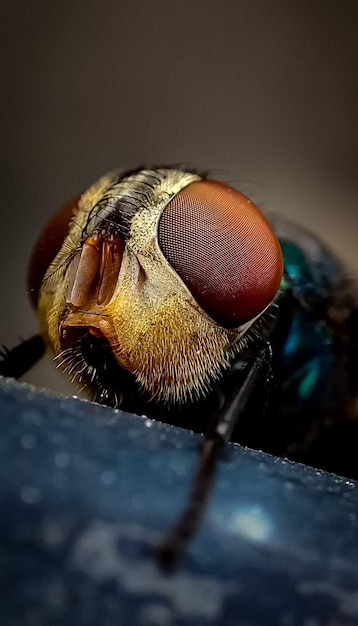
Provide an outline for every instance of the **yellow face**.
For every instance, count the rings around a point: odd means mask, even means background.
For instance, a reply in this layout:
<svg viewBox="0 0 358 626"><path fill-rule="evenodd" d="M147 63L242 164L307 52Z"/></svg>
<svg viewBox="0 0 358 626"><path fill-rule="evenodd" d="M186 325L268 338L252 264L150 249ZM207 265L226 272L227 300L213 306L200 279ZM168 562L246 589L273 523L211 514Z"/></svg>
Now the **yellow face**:
<svg viewBox="0 0 358 626"><path fill-rule="evenodd" d="M49 266L43 269L37 304L42 333L63 369L96 400L117 405L126 394L126 375L132 380L147 401L169 406L190 403L205 395L228 367L250 336L250 331L276 296L282 275L282 255L276 238L262 214L245 196L224 184L206 179L191 171L160 168L152 170L140 170L125 176L115 173L102 178L79 199L62 244ZM40 242L50 247L58 226L46 230ZM37 271L38 257L36 250L31 264Z"/></svg>

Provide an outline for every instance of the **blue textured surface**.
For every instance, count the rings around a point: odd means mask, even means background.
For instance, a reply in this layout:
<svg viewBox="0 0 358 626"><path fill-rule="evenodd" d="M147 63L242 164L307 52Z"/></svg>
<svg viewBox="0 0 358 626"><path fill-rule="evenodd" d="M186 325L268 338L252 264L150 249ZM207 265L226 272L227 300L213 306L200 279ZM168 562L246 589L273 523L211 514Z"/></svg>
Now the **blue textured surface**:
<svg viewBox="0 0 358 626"><path fill-rule="evenodd" d="M0 622L2 626L132 625L151 626L230 624L286 626L330 624L340 626L358 624L358 484L235 445L228 446L219 465L213 493L202 526L177 569L170 575L160 570L150 551L171 526L185 503L198 457L198 435L73 398L59 398L9 380L0 380L1 425L0 456L1 537L0 554L1 592Z"/></svg>

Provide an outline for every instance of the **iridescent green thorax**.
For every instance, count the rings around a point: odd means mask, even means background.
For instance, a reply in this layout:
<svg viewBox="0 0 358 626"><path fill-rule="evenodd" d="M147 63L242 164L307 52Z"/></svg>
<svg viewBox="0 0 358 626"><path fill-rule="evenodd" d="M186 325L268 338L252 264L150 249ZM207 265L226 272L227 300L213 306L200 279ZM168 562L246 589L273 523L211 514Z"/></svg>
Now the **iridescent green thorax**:
<svg viewBox="0 0 358 626"><path fill-rule="evenodd" d="M328 381L333 362L333 342L330 329L324 321L312 312L307 311L300 307L292 309L292 318L290 328L281 354L280 365L282 373L282 390L291 396L292 402L314 404L322 398L322 391ZM285 264L285 275L282 281L281 288L282 298L291 290L308 302L312 300L325 298L325 293L329 285L323 273L315 271L306 255L298 245L290 241L281 241Z"/></svg>

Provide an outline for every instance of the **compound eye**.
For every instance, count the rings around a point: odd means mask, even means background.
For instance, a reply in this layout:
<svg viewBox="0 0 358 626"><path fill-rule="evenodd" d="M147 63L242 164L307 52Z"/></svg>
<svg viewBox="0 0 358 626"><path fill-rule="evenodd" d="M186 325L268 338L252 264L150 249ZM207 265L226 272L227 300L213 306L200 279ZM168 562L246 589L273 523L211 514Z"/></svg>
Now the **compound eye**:
<svg viewBox="0 0 358 626"><path fill-rule="evenodd" d="M255 318L269 305L277 293L283 273L283 258L278 240L264 216L250 200L238 191L223 183L211 180L192 182L174 197L165 208L160 218L158 228L158 242L164 256L185 284L199 305L216 321L227 326L238 326Z"/></svg>
<svg viewBox="0 0 358 626"><path fill-rule="evenodd" d="M29 264L27 280L29 290L32 303L36 308L40 288L43 279L49 266L59 251L68 233L70 221L74 214L81 196L79 195L66 204L61 210L57 212L41 233L34 247Z"/></svg>

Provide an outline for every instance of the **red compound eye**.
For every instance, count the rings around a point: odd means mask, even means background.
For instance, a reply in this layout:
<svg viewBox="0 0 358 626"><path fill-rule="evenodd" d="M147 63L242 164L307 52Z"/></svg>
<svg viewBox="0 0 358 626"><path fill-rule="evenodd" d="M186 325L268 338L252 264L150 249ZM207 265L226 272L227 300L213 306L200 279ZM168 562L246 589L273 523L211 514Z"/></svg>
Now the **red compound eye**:
<svg viewBox="0 0 358 626"><path fill-rule="evenodd" d="M215 181L207 180L192 183L177 194L164 210L159 222L158 241L164 256L186 285L197 302L212 318L225 325L238 326L256 317L273 299L278 291L283 271L283 259L279 242L262 213L247 197L225 184Z"/></svg>
<svg viewBox="0 0 358 626"><path fill-rule="evenodd" d="M79 202L81 196L78 196L69 202L59 211L54 216L41 233L36 243L31 256L29 264L27 281L30 292L30 296L34 307L36 307L41 283L48 268L60 249L69 230L69 223Z"/></svg>

